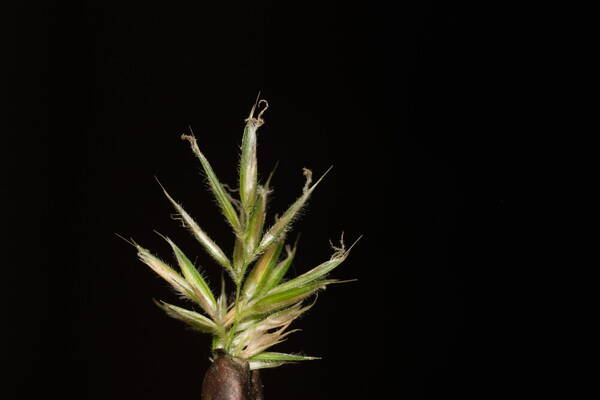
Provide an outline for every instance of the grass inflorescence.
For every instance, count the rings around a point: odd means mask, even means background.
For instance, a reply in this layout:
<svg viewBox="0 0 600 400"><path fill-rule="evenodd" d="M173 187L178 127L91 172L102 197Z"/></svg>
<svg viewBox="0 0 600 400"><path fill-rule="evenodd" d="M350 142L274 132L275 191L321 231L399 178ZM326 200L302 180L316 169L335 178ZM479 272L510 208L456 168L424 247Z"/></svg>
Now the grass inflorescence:
<svg viewBox="0 0 600 400"><path fill-rule="evenodd" d="M168 315L182 321L198 330L213 335L212 350L220 349L233 356L247 359L251 369L276 367L286 363L317 359L309 356L266 351L296 331L288 329L292 322L313 306L302 304L314 294L339 280L327 278L328 274L346 259L350 250L345 248L343 240L328 260L296 277L286 280L285 276L297 254L297 243L287 243L291 223L296 218L328 171L313 183L311 170L303 169L306 181L299 198L269 226L265 226L269 197L273 190L270 185L272 173L264 183L259 183L257 156L257 131L264 122L262 117L268 106L266 101L257 99L245 121L239 166L239 188L235 191L240 196L236 199L219 179L201 150L194 134L182 135L182 139L188 141L195 156L199 159L210 189L227 223L232 229L236 241L230 257L220 247L163 187L164 194L175 209L179 219L217 264L225 270L235 286L235 292L228 295L223 279L218 298L213 292L202 274L171 238L161 235L172 249L179 271L135 242L130 242L137 250L139 258L172 286L179 295L197 305L201 310L195 311L161 301L156 302Z"/></svg>

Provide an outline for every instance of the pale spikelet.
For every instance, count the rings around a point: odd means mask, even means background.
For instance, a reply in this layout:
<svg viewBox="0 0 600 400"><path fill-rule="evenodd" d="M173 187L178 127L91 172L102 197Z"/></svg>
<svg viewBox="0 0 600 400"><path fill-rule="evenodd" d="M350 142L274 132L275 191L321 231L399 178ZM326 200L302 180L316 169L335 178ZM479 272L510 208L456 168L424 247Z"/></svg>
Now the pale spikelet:
<svg viewBox="0 0 600 400"><path fill-rule="evenodd" d="M234 338L233 345L235 348L235 352L240 352L243 348L247 346L257 338L270 330L290 325L292 321L293 321L310 308L311 306L301 308L301 302L298 303L284 310L271 314L264 319L258 318L240 324L237 329L240 333Z"/></svg>
<svg viewBox="0 0 600 400"><path fill-rule="evenodd" d="M268 103L264 100L257 100L251 110L249 116L246 120L242 141L239 179L239 185L241 202L244 209L248 216L253 209L256 200L257 180L257 158L256 154L257 138L256 133L258 129L264 122L261 117L268 107ZM265 106L255 119L254 115L255 109L263 103Z"/></svg>
<svg viewBox="0 0 600 400"><path fill-rule="evenodd" d="M194 301L198 302L199 300L189 283L167 264L154 255L148 250L136 244L135 245L138 250L138 258L147 265L172 286L180 294Z"/></svg>
<svg viewBox="0 0 600 400"><path fill-rule="evenodd" d="M269 196L271 192L270 182L277 167L276 165L264 185L258 185L256 203L249 217L244 236L245 258L250 259L254 257L255 251L262 238Z"/></svg>
<svg viewBox="0 0 600 400"><path fill-rule="evenodd" d="M206 333L217 334L219 330L218 326L210 319L198 313L172 305L162 301L158 302L154 302L167 313L170 317L183 321L194 328Z"/></svg>
<svg viewBox="0 0 600 400"><path fill-rule="evenodd" d="M302 303L303 302L299 302L287 309L269 315L265 319L258 323L256 329L263 331L266 331L286 325L290 323L312 307L313 306L301 307Z"/></svg>
<svg viewBox="0 0 600 400"><path fill-rule="evenodd" d="M270 291L263 297L255 301L252 305L246 312L247 315L258 313L267 313L287 306L293 304L310 296L325 288L328 284L336 282L336 280L322 280L301 286L295 287L285 290L281 290L274 292Z"/></svg>
<svg viewBox="0 0 600 400"><path fill-rule="evenodd" d="M282 361L280 362L263 361L259 360L255 361L250 359L249 362L249 366L250 370L264 369L269 368L275 368L283 365L287 363Z"/></svg>
<svg viewBox="0 0 600 400"><path fill-rule="evenodd" d="M283 365L284 364L294 363L299 361L316 360L321 359L318 357L306 356L298 354L290 354L275 352L262 352L248 359L251 370L266 368L271 368Z"/></svg>
<svg viewBox="0 0 600 400"><path fill-rule="evenodd" d="M242 291L245 297L249 299L253 297L255 293L260 292L265 284L270 273L277 263L280 254L284 246L284 238L277 243L274 243L256 262L254 268L251 270L246 279Z"/></svg>
<svg viewBox="0 0 600 400"><path fill-rule="evenodd" d="M286 251L287 255L285 259L278 263L276 267L271 270L268 276L265 280L265 283L261 291L258 292L257 295L261 295L271 289L278 284L279 284L290 267L293 261L297 248L298 240L297 240L292 249L291 245L286 245Z"/></svg>
<svg viewBox="0 0 600 400"><path fill-rule="evenodd" d="M243 269L247 267L246 258L244 247L243 239L236 236L235 238L233 254L233 279L237 286L240 284L243 276Z"/></svg>
<svg viewBox="0 0 600 400"><path fill-rule="evenodd" d="M259 185L256 203L254 208L250 214L244 237L245 253L246 258L250 258L254 256L254 253L262 237L266 213L269 190L267 181L267 185L263 186Z"/></svg>
<svg viewBox="0 0 600 400"><path fill-rule="evenodd" d="M182 135L181 138L189 142L194 153L200 161L204 170L210 187L225 217L236 233L241 233L241 227L239 218L224 189L213 170L209 162L199 149L196 138L192 135Z"/></svg>
<svg viewBox="0 0 600 400"><path fill-rule="evenodd" d="M205 233L191 216L185 211L181 205L177 203L161 185L165 195L173 205L177 211L185 227L187 227L194 236L203 246L209 255L229 272L230 274L235 275L235 273L232 268L231 263L228 258L218 245Z"/></svg>
<svg viewBox="0 0 600 400"><path fill-rule="evenodd" d="M333 246L335 251L329 260L323 263L309 271L274 288L268 293L273 294L283 292L294 288L301 287L322 278L338 266L346 259L352 248L360 239L361 237L358 238L348 250L346 250L343 241L343 234L342 237L340 247Z"/></svg>
<svg viewBox="0 0 600 400"><path fill-rule="evenodd" d="M246 359L256 355L273 346L280 343L289 335L295 332L300 330L298 329L285 332L288 326L289 325L285 325L275 332L271 333L264 333L254 338L244 350L239 353L239 356Z"/></svg>
<svg viewBox="0 0 600 400"><path fill-rule="evenodd" d="M312 179L312 173L310 170L304 169L304 174L306 178L306 182L304 187L302 196L295 201L286 211L264 235L255 253L259 254L265 250L283 234L289 229L289 225L294 219L305 204L314 190L332 168L331 166L314 185L310 186Z"/></svg>
<svg viewBox="0 0 600 400"><path fill-rule="evenodd" d="M225 280L223 275L221 278L221 291L218 299L217 300L217 310L215 318L219 325L224 326L225 318L227 314L228 308L227 294L225 284Z"/></svg>

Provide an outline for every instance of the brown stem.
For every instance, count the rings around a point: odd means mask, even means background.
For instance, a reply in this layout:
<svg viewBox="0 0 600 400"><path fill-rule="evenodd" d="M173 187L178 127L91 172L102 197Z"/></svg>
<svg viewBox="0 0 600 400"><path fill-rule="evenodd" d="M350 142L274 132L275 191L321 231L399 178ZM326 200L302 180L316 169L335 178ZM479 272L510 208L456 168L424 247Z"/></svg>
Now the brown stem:
<svg viewBox="0 0 600 400"><path fill-rule="evenodd" d="M262 389L262 384L258 370L250 371L248 362L246 360L228 355L220 349L215 351L213 357L214 361L207 371L203 380L201 399L204 400L264 400Z"/></svg>

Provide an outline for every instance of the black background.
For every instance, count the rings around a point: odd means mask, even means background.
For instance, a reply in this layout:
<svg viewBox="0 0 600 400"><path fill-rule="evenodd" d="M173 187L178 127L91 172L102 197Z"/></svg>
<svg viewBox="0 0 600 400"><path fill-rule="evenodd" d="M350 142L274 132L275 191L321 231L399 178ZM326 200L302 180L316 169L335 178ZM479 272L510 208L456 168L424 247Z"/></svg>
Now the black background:
<svg viewBox="0 0 600 400"><path fill-rule="evenodd" d="M231 250L231 236L204 185L199 165L181 136L190 125L221 180L234 185L243 122L259 90L270 103L259 137L260 176L264 178L278 160L272 209L279 213L297 197L303 184L302 167L310 167L318 176L331 165L335 167L316 192L294 231L302 233L295 275L329 257L328 239L336 240L343 230L348 242L365 235L333 277L359 281L331 287L319 295L317 305L295 325L302 330L276 349L322 356L321 360L264 371L266 399L461 398L492 398L505 393L523 378L511 360L516 324L510 321L512 268L509 263L512 231L508 183L513 170L515 135L505 126L508 77L503 72L511 59L502 58L508 27L499 27L496 10L424 1L391 6L326 2L235 2L214 4L89 1L19 10L12 24L16 89L12 101L17 129L9 137L20 150L4 161L14 203L7 216L13 230L6 306L10 313L10 387L18 400L55 392L66 398L106 399L199 397L201 379L209 363L208 340L166 317L152 302L152 298L178 302L168 287L137 259L134 250L114 234L130 237L166 258L171 253L153 229L174 238L203 267L215 288L221 272L177 223L154 177L159 179L225 250Z"/></svg>

